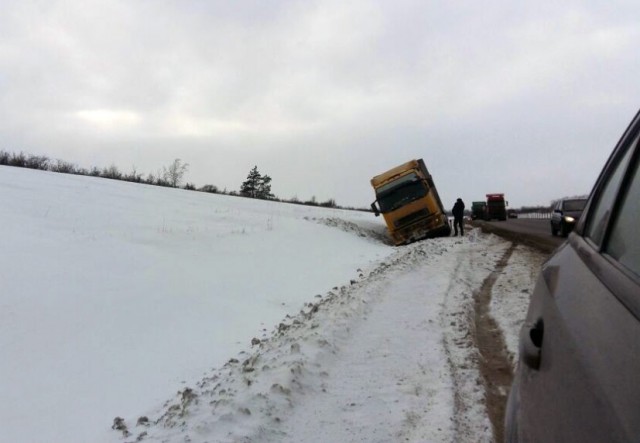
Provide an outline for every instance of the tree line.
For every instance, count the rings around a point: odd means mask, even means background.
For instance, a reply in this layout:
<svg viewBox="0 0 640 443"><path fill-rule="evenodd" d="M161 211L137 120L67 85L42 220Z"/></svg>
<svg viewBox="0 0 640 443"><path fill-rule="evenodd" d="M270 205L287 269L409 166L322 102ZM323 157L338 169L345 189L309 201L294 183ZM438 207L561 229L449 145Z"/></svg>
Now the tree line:
<svg viewBox="0 0 640 443"><path fill-rule="evenodd" d="M113 164L107 167L99 168L95 166L89 169L80 167L72 163L60 159L52 160L46 156L21 153L11 153L6 151L0 150L0 165L28 168L53 172L97 177L141 183L169 187L179 187L188 168L188 164L179 159L175 159L170 165L166 166L154 173L150 173L145 175L137 171L136 167L133 165L131 172L127 173L122 172Z"/></svg>
<svg viewBox="0 0 640 443"><path fill-rule="evenodd" d="M43 155L35 155L22 152L16 153L0 150L0 165L27 168L54 172L97 177L158 186L180 188L188 190L227 195L270 200L281 202L304 205L353 210L368 210L351 207L340 207L333 198L319 203L314 196L308 200L300 200L295 196L289 199L280 199L271 192L271 183L272 179L269 175L260 173L256 165L248 173L246 180L242 182L239 191L228 191L211 184L206 184L198 188L192 183L182 183L190 165L177 158L171 163L154 173L142 174L134 165L129 173L122 172L114 163L107 167L99 168L95 166L89 169L78 166L70 162L58 159L52 159Z"/></svg>

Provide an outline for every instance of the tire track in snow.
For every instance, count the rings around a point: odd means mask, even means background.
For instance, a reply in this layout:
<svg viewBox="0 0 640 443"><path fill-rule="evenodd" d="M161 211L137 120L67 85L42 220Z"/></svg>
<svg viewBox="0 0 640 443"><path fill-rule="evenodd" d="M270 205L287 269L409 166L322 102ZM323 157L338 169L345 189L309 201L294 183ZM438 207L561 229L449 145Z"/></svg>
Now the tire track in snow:
<svg viewBox="0 0 640 443"><path fill-rule="evenodd" d="M517 245L513 242L498 262L495 269L483 282L479 290L474 293L475 307L474 321L476 326L476 333L475 338L477 346L482 357L480 361L480 369L484 382L486 393L487 410L491 421L495 441L500 442L504 440L504 427L503 423L507 397L513 378L511 362L505 341L503 333L495 320L491 315L490 308L493 287L499 276L507 265L511 256Z"/></svg>
<svg viewBox="0 0 640 443"><path fill-rule="evenodd" d="M454 387L454 410L453 417L455 433L453 441L491 442L493 438L491 424L487 414L486 399L484 383L480 370L480 362L482 358L476 343L475 303L473 295L481 286L483 282L491 273L509 245L495 236L481 238L474 229L460 247L461 251L456 255L457 262L444 297L443 308L440 315L440 323L443 335L443 342ZM483 246L473 244L479 241Z"/></svg>
<svg viewBox="0 0 640 443"><path fill-rule="evenodd" d="M457 436L463 433L461 429L462 421L455 418L461 416L464 409L464 403L462 397L461 377L457 376L458 367L454 362L452 358L452 340L448 338L447 334L444 334L442 338L443 345L447 359L447 363L452 377L452 381L454 389L453 393L454 411L454 425L455 435ZM448 315L456 315L449 313L447 316L446 308L449 302L449 294L451 294L454 286L454 282L459 280L460 269L463 263L462 261L458 261L444 295L443 306L445 307L440 315L440 324L443 330L445 330L445 323L448 319Z"/></svg>

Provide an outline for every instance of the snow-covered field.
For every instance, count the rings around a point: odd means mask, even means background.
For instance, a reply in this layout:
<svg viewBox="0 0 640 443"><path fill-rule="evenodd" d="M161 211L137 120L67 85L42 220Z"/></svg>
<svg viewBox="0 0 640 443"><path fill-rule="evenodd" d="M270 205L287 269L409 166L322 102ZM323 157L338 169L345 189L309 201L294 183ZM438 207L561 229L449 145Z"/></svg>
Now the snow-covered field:
<svg viewBox="0 0 640 443"><path fill-rule="evenodd" d="M0 355L0 442L54 442L188 441L197 442L285 442L492 441L492 431L486 414L470 318L473 307L472 295L510 246L501 239L472 230L465 238L441 238L394 249L385 242L383 222L367 213L300 206L0 166ZM519 314L523 317L539 264L536 254L516 249L500 281L500 303L492 308L509 344L516 338ZM124 418L118 430L110 429L116 416Z"/></svg>

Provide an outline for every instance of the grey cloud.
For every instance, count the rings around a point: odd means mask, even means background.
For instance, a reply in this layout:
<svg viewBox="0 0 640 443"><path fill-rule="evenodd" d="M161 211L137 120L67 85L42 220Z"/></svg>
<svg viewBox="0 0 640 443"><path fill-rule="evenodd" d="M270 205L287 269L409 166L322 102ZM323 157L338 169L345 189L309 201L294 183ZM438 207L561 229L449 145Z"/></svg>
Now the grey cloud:
<svg viewBox="0 0 640 443"><path fill-rule="evenodd" d="M125 170L132 164L149 173L178 157L192 164L189 180L236 189L254 163L273 177L273 191L282 196L333 198L346 205L366 206L372 198L369 177L413 157L425 157L446 202L461 195L472 201L486 192L507 192L513 205L543 204L563 194L586 193L616 140L638 107L637 60L631 57L640 28L636 21L640 7L631 2L539 2L527 6L505 1L466 3L405 1L226 2L156 1L95 1L5 2L9 12L0 16L0 104L3 110L0 132L9 149L23 149L86 164L115 162ZM565 181L566 189L549 186L550 178L568 164L578 165L579 173Z"/></svg>

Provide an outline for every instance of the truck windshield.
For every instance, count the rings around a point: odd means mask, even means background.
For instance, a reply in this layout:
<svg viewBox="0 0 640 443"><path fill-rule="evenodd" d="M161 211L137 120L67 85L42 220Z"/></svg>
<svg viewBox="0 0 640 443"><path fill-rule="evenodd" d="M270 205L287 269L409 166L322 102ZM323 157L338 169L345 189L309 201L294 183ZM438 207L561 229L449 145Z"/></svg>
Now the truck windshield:
<svg viewBox="0 0 640 443"><path fill-rule="evenodd" d="M392 182L381 187L377 191L377 198L381 213L386 213L394 210L408 203L425 196L427 192L426 187L415 173L410 173Z"/></svg>

